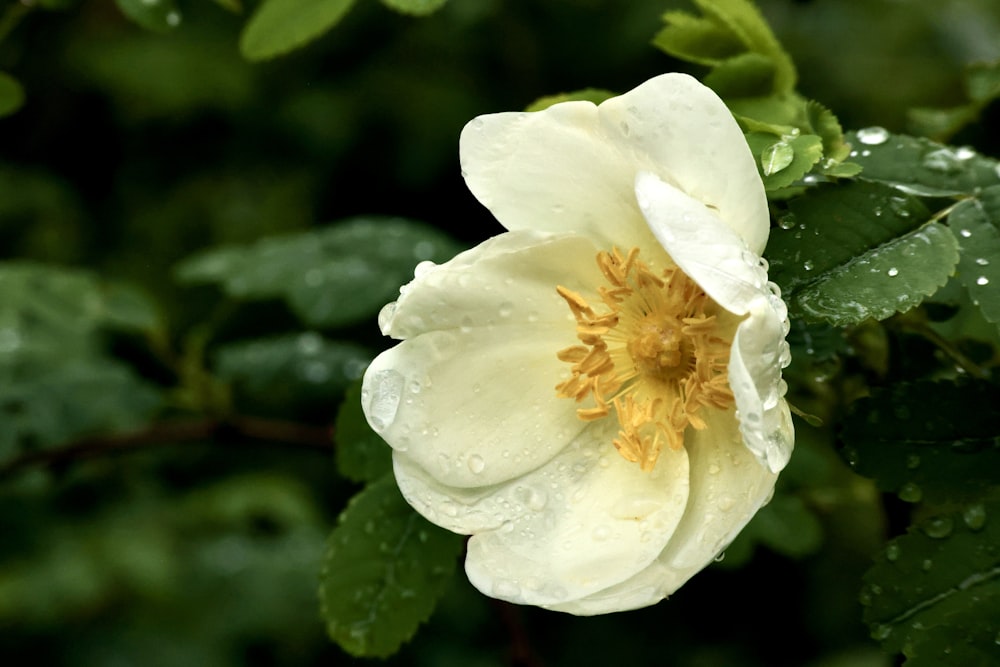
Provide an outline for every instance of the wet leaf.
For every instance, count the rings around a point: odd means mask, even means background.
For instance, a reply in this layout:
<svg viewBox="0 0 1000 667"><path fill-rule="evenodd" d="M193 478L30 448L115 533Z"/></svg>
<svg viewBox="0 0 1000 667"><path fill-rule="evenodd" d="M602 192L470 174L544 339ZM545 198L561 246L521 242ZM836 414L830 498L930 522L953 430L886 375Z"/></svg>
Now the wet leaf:
<svg viewBox="0 0 1000 667"><path fill-rule="evenodd" d="M369 427L361 406L361 384L360 379L348 390L339 410L335 424L336 458L338 469L342 475L355 482L372 482L392 471L391 447Z"/></svg>
<svg viewBox="0 0 1000 667"><path fill-rule="evenodd" d="M116 0L119 9L130 19L147 30L158 32L170 32L179 26L182 20L182 16L180 11L173 0Z"/></svg>
<svg viewBox="0 0 1000 667"><path fill-rule="evenodd" d="M354 4L355 0L321 0L305 3L294 0L264 0L257 8L246 24L240 38L240 50L244 57L252 61L267 60L294 50L323 35L337 24Z"/></svg>
<svg viewBox="0 0 1000 667"><path fill-rule="evenodd" d="M958 266L959 279L986 320L995 324L1000 324L1000 249L1000 186L993 186L983 190L977 198L961 202L949 215L948 221L958 241L961 253Z"/></svg>
<svg viewBox="0 0 1000 667"><path fill-rule="evenodd" d="M322 612L330 637L349 653L356 656L381 657L390 655L411 638L419 625L428 619L452 576L463 544L462 537L448 532L429 523L415 512L400 495L392 476L388 475L368 486L353 499L341 515L331 536L321 576L320 596Z"/></svg>

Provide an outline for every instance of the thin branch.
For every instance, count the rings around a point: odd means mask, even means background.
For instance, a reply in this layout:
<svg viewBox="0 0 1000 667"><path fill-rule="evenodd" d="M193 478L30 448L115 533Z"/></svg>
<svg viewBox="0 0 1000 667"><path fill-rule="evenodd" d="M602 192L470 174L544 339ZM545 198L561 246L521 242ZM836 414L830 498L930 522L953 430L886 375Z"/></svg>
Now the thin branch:
<svg viewBox="0 0 1000 667"><path fill-rule="evenodd" d="M291 422L243 416L235 416L227 419L208 419L154 423L144 429L128 433L110 434L81 438L62 446L25 453L0 466L0 480L9 477L24 469L37 466L50 467L87 459L95 458L118 452L131 452L160 447L196 443L233 444L256 442L329 452L333 451L332 428L314 426Z"/></svg>

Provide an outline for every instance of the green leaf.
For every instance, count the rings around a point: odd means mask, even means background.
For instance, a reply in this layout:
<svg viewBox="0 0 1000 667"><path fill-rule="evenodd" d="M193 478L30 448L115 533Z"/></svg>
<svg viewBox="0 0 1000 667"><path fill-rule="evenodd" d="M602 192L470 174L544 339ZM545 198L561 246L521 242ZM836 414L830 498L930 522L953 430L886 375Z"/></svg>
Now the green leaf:
<svg viewBox="0 0 1000 667"><path fill-rule="evenodd" d="M526 108L526 111L533 112L545 109L555 104L570 101L588 101L598 104L617 95L614 92L602 89L588 88L581 90L547 96L538 99Z"/></svg>
<svg viewBox="0 0 1000 667"><path fill-rule="evenodd" d="M954 208L948 218L949 224L956 234L961 252L958 268L958 277L987 321L1000 325L1000 292L997 288L1000 283L1000 186L993 186L983 190L978 198L963 201Z"/></svg>
<svg viewBox="0 0 1000 667"><path fill-rule="evenodd" d="M321 36L336 25L354 4L355 0L309 0L305 2L298 0L264 0L257 8L246 24L240 38L240 50L244 57L252 61L266 60L292 51Z"/></svg>
<svg viewBox="0 0 1000 667"><path fill-rule="evenodd" d="M119 9L131 20L142 27L152 31L165 33L173 30L179 26L182 19L182 15L173 0L116 0Z"/></svg>
<svg viewBox="0 0 1000 667"><path fill-rule="evenodd" d="M858 473L875 479L880 490L898 494L904 501L936 504L978 496L1000 481L1000 442L996 437L1000 430L1000 388L983 381L957 383L925 381L874 391L871 397L862 399L853 404L841 435L846 459Z"/></svg>
<svg viewBox="0 0 1000 667"><path fill-rule="evenodd" d="M352 218L318 231L263 239L250 246L228 246L198 254L181 263L176 270L178 280L190 284L217 283L232 297L243 300L284 298L297 315L310 326L329 327L349 324L374 315L385 303L394 299L400 286L412 277L414 265L421 261L446 261L460 248L443 233L423 224L398 218Z"/></svg>
<svg viewBox="0 0 1000 667"><path fill-rule="evenodd" d="M161 318L157 306L143 290L136 286L128 283L117 282L108 284L103 291L103 319L108 326L120 329L142 332L152 332L161 327Z"/></svg>
<svg viewBox="0 0 1000 667"><path fill-rule="evenodd" d="M964 79L967 92L970 100L981 105L988 103L1000 97L1000 60L990 63L976 63L969 66L966 70Z"/></svg>
<svg viewBox="0 0 1000 667"><path fill-rule="evenodd" d="M773 61L766 56L755 53L744 53L728 59L718 64L710 73L705 76L703 82L724 99L765 96L769 95L775 86L774 81L776 73Z"/></svg>
<svg viewBox="0 0 1000 667"><path fill-rule="evenodd" d="M810 129L822 139L823 152L827 159L838 163L847 158L850 152L850 146L845 142L843 130L838 119L831 111L819 103L809 99L806 103L805 109Z"/></svg>
<svg viewBox="0 0 1000 667"><path fill-rule="evenodd" d="M907 120L909 129L916 134L940 141L944 141L956 133L963 127L972 122L977 118L979 111L974 105L966 105L962 106L944 109L922 108L912 108L907 113Z"/></svg>
<svg viewBox="0 0 1000 667"><path fill-rule="evenodd" d="M463 545L463 538L434 526L418 515L402 498L390 474L368 486L353 499L341 515L331 537L321 576L320 596L322 612L330 637L352 656L385 657L395 652L401 644L410 639L419 625L428 619L450 580Z"/></svg>
<svg viewBox="0 0 1000 667"><path fill-rule="evenodd" d="M15 112L23 105L25 97L23 88L17 80L4 72L0 72L0 118L7 116Z"/></svg>
<svg viewBox="0 0 1000 667"><path fill-rule="evenodd" d="M824 320L838 326L853 324L868 318L881 319L913 307L947 281L958 260L957 243L948 229L937 223L925 223L931 215L919 200L884 185L854 182L818 186L791 202L788 213L782 216L777 229L773 230L768 249L772 278L781 288L794 314Z"/></svg>
<svg viewBox="0 0 1000 667"><path fill-rule="evenodd" d="M361 406L361 380L349 388L339 410L335 424L336 458L338 469L342 475L355 482L370 482L380 478L390 472L392 467L391 447L369 427Z"/></svg>
<svg viewBox="0 0 1000 667"><path fill-rule="evenodd" d="M392 9L400 13L418 16L424 16L432 14L442 8L447 2L447 0L382 0L383 4Z"/></svg>
<svg viewBox="0 0 1000 667"><path fill-rule="evenodd" d="M671 11L663 14L663 20L666 24L653 39L653 44L668 54L680 59L705 65L716 65L734 56L744 53L746 47L732 30L711 18L701 18L682 11Z"/></svg>
<svg viewBox="0 0 1000 667"><path fill-rule="evenodd" d="M326 403L359 377L370 362L371 356L367 349L354 343L327 340L315 332L301 333L233 343L220 347L217 354L217 372L221 378L232 383L238 394L255 402L271 405L294 405L307 401Z"/></svg>
<svg viewBox="0 0 1000 667"><path fill-rule="evenodd" d="M819 160L822 156L822 143L820 137L813 135L787 136L781 139L769 134L752 132L746 136L751 151L758 156L765 187L769 191L777 190L788 186L805 176Z"/></svg>
<svg viewBox="0 0 1000 667"><path fill-rule="evenodd" d="M871 629L871 634L888 652L901 652L908 658L907 665L951 665L958 666L991 664L993 660L982 661L983 656L996 656L1000 611L1000 503L996 499L974 502L958 512L934 515L909 528L907 534L891 541L864 578L865 583L860 596L864 608L864 619Z"/></svg>
<svg viewBox="0 0 1000 667"><path fill-rule="evenodd" d="M889 184L905 192L922 196L948 196L973 193L977 189L1000 183L1000 164L995 160L983 157L971 149L948 147L923 138L890 133L878 127L847 133L847 141L852 144L851 159L863 167L860 179Z"/></svg>

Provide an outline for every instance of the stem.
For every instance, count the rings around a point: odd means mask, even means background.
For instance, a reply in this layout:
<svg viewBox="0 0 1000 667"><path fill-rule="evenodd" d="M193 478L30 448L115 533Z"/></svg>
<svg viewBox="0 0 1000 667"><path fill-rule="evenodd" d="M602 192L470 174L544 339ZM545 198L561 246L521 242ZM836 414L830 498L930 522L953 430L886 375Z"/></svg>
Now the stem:
<svg viewBox="0 0 1000 667"><path fill-rule="evenodd" d="M924 322L909 319L902 321L903 326L913 332L923 337L936 346L959 367L972 377L986 379L990 378L990 373L971 360L960 350L949 341L934 330Z"/></svg>
<svg viewBox="0 0 1000 667"><path fill-rule="evenodd" d="M332 428L307 425L297 423L242 416L235 416L224 420L209 419L155 423L139 431L82 438L59 447L25 453L0 466L0 479L8 478L24 469L35 466L51 467L119 452L127 453L157 447L197 443L234 444L256 442L327 452L333 452Z"/></svg>

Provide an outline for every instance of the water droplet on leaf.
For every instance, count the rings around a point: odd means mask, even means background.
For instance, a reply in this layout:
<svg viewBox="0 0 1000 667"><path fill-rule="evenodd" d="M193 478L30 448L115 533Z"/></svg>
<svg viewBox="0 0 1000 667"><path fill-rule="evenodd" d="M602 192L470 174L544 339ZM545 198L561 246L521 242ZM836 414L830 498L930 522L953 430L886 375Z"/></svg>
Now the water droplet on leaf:
<svg viewBox="0 0 1000 667"><path fill-rule="evenodd" d="M924 533L929 537L936 539L941 539L946 537L951 534L954 526L953 518L947 516L941 516L932 518L924 522L921 526Z"/></svg>
<svg viewBox="0 0 1000 667"><path fill-rule="evenodd" d="M900 488L897 494L900 499L906 502L914 503L919 502L922 498L922 489L916 484L912 482L908 482Z"/></svg>
<svg viewBox="0 0 1000 667"><path fill-rule="evenodd" d="M862 144L869 145L879 145L885 143L890 136L889 131L882 127L874 126L858 130L856 134L858 139Z"/></svg>
<svg viewBox="0 0 1000 667"><path fill-rule="evenodd" d="M976 503L964 508L962 515L963 521L967 527L974 531L982 529L986 521L986 511L984 505L980 503Z"/></svg>

